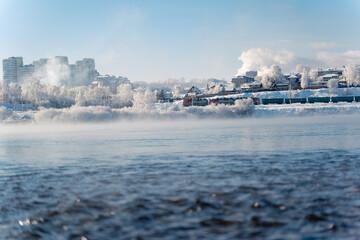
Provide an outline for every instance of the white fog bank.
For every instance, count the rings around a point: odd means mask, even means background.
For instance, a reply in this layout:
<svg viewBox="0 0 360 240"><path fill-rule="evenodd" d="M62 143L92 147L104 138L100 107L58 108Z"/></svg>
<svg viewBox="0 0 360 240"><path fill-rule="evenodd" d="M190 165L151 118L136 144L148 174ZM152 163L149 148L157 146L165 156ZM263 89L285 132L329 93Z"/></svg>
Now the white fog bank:
<svg viewBox="0 0 360 240"><path fill-rule="evenodd" d="M254 105L251 99L246 99L241 101L237 101L235 105L210 105L203 107L183 107L180 101L174 103L156 104L151 107L128 107L120 109L115 109L103 106L91 106L87 107L77 106L61 109L52 109L41 108L37 111L13 111L0 108L0 123L63 123L67 124L80 123L96 123L126 121L143 121L152 120L156 121L169 120L182 120L187 124L192 124L192 120L207 119L221 119L258 118L293 117L319 116L354 115L360 115L360 103L318 103L314 104L268 105Z"/></svg>

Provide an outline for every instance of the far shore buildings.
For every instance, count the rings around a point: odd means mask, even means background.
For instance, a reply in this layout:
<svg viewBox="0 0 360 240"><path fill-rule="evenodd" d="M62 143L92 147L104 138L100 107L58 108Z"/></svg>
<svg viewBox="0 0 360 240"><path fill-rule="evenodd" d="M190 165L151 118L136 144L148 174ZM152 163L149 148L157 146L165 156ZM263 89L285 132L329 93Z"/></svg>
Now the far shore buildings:
<svg viewBox="0 0 360 240"><path fill-rule="evenodd" d="M55 77L59 80L62 85L74 87L75 86L89 86L92 82L96 80L95 69L95 61L91 58L85 58L82 60L76 61L75 64L69 64L67 56L57 56L51 59L45 58L34 61L28 65L23 65L23 57L10 57L3 60L3 79L8 83L21 83L33 77L46 80Z"/></svg>
<svg viewBox="0 0 360 240"><path fill-rule="evenodd" d="M3 62L3 79L10 83L11 82L17 83L19 79L19 70L22 66L23 68L23 58L21 57L11 57L7 59L4 59Z"/></svg>
<svg viewBox="0 0 360 240"><path fill-rule="evenodd" d="M91 87L109 87L111 92L114 94L118 93L117 92L117 87L122 84L130 84L130 80L129 82L128 78L119 76L120 77L113 76L107 75L109 74L104 75L100 75L97 71L96 74L96 80L91 83Z"/></svg>
<svg viewBox="0 0 360 240"><path fill-rule="evenodd" d="M242 75L238 75L232 78L231 82L236 89L247 90L254 90L261 89L262 87L260 82L256 80L257 75L257 71L249 71ZM313 83L317 86L327 87L327 82L332 79L341 79L344 70L343 68L337 69L339 68L330 68L326 69L317 69L316 74L316 81ZM278 84L277 90L285 90L292 86L292 88L300 87L302 74L298 73L292 73L288 74L283 74L283 83Z"/></svg>

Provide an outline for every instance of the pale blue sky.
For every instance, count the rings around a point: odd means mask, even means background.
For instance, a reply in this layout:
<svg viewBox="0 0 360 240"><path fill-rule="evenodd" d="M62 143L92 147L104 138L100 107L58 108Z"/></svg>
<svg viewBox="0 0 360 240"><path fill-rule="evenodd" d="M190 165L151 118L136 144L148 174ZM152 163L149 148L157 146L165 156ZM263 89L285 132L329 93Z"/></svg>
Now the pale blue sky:
<svg viewBox="0 0 360 240"><path fill-rule="evenodd" d="M313 64L318 65L347 63L360 60L360 0L354 0L223 0L141 0L118 1L106 0L101 1L89 0L0 0L0 59L12 56L23 56L26 64L43 57L68 56L70 62L87 57L95 58L96 68L102 73L126 76L132 81L161 81L170 78L208 78L212 77L229 79L236 73L243 63L237 59L243 52L253 48L269 49L275 59L279 51L287 51L296 56L289 65L282 67L289 72L295 63Z"/></svg>

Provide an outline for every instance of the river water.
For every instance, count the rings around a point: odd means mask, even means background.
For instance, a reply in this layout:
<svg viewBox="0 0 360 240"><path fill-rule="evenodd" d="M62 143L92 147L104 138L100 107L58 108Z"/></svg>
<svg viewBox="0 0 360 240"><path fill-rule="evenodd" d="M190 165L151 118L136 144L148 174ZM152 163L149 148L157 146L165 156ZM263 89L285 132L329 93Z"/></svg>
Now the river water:
<svg viewBox="0 0 360 240"><path fill-rule="evenodd" d="M251 239L360 239L360 125L358 116L323 116L319 117L276 118L223 120L142 121L129 121L107 124L48 125L42 124L0 124L0 239Z"/></svg>

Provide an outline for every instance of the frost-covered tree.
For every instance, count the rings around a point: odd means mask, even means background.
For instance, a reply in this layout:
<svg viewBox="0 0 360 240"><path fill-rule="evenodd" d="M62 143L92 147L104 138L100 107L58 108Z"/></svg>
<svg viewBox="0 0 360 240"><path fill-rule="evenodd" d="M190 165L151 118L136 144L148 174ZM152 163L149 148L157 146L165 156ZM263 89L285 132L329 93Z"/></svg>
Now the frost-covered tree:
<svg viewBox="0 0 360 240"><path fill-rule="evenodd" d="M304 71L303 73L302 71L301 82L301 88L305 89L306 88L309 86L310 82L311 81L310 76L308 71Z"/></svg>
<svg viewBox="0 0 360 240"><path fill-rule="evenodd" d="M310 78L312 81L317 82L319 79L318 74L318 70L316 69L311 69L309 73Z"/></svg>
<svg viewBox="0 0 360 240"><path fill-rule="evenodd" d="M4 82L0 83L0 101L2 102L6 102L7 100L7 95L8 89L7 91L8 85L7 87L6 81L2 81Z"/></svg>
<svg viewBox="0 0 360 240"><path fill-rule="evenodd" d="M283 82L283 80L284 78L280 67L276 65L272 65L270 68L264 67L262 69L259 73L259 78L255 78L258 80L260 80L264 88L268 89L272 88L276 86L276 84Z"/></svg>
<svg viewBox="0 0 360 240"><path fill-rule="evenodd" d="M165 99L165 93L163 89L160 89L159 91L155 93L154 91L157 100L161 100Z"/></svg>
<svg viewBox="0 0 360 240"><path fill-rule="evenodd" d="M204 93L211 94L217 94L221 92L222 91L222 87L220 83L212 83L210 88L208 88L208 90Z"/></svg>
<svg viewBox="0 0 360 240"><path fill-rule="evenodd" d="M156 100L155 94L148 89L144 91L141 89L136 89L134 96L133 107L139 109L147 110L151 110L154 108L154 104Z"/></svg>
<svg viewBox="0 0 360 240"><path fill-rule="evenodd" d="M334 93L335 93L338 88L339 80L337 79L330 79L327 83L327 87L329 88L329 92Z"/></svg>
<svg viewBox="0 0 360 240"><path fill-rule="evenodd" d="M87 87L83 86L80 86L75 88L76 89L75 93L76 91L75 104L78 106L85 106L86 102L86 95Z"/></svg>
<svg viewBox="0 0 360 240"><path fill-rule="evenodd" d="M184 92L184 88L179 84L178 84L174 86L173 91L173 96L176 97L180 97L183 92Z"/></svg>
<svg viewBox="0 0 360 240"><path fill-rule="evenodd" d="M21 99L22 94L22 90L20 85L16 83L10 83L7 89L8 98L11 102L15 102L15 103L20 101Z"/></svg>
<svg viewBox="0 0 360 240"><path fill-rule="evenodd" d="M22 88L23 92L23 96L24 98L37 106L46 105L49 101L48 99L49 97L47 93L47 90L45 85L41 84L39 79L33 78L29 78L25 83Z"/></svg>
<svg viewBox="0 0 360 240"><path fill-rule="evenodd" d="M113 107L119 108L126 107L131 107L133 104L134 90L133 92L132 85L130 84L121 84L117 89L117 94L112 96L112 103Z"/></svg>
<svg viewBox="0 0 360 240"><path fill-rule="evenodd" d="M360 65L356 64L351 64L347 66L346 65L345 71L344 69L343 75L346 80L348 87L349 85L353 85L357 86L360 85Z"/></svg>
<svg viewBox="0 0 360 240"><path fill-rule="evenodd" d="M56 98L59 97L60 92L60 88L54 85L48 85L46 88L47 93L49 96L50 97Z"/></svg>
<svg viewBox="0 0 360 240"><path fill-rule="evenodd" d="M75 101L76 105L80 106L95 105L108 105L110 100L110 95L111 95L109 87L97 87L93 88L89 87L83 87L76 87L76 94Z"/></svg>

